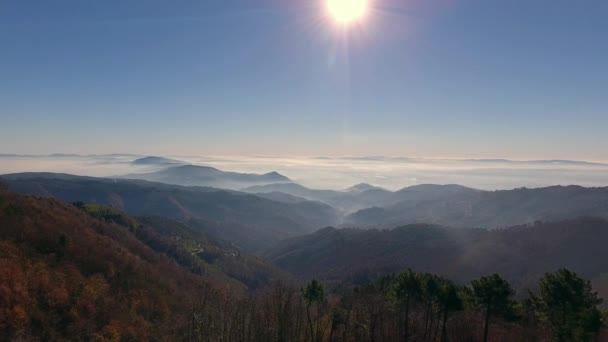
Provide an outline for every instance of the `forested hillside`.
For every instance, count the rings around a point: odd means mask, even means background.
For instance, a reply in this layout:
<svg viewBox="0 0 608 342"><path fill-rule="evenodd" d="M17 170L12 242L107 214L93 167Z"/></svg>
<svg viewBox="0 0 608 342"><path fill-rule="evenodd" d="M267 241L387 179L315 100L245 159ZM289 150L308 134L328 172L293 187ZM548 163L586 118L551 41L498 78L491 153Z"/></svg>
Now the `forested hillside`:
<svg viewBox="0 0 608 342"><path fill-rule="evenodd" d="M181 186L131 180L119 180L44 173L4 175L10 189L20 193L42 196L51 196L69 202L81 201L87 203L111 205L132 215L143 216L153 215L177 219L220 239L228 240L248 251L257 252L269 247L281 239L309 233L326 226L338 224L340 218L338 212L326 204L308 201L289 203L275 201L249 194L211 188Z"/></svg>
<svg viewBox="0 0 608 342"><path fill-rule="evenodd" d="M457 275L457 282L428 273L398 270L375 280L361 278L323 284L317 281L295 282L260 259L242 254L229 243L218 241L173 220L159 217L131 217L113 208L96 204L64 203L55 199L24 196L0 190L0 311L0 339L5 340L159 341L176 340L203 341L403 341L520 341L525 340L589 341L600 334L602 325L601 301L589 283L564 268L548 274L541 273L531 282L533 293L513 291L520 284L511 284L498 275L480 276L470 282ZM450 246L463 246L470 242L486 242L488 247L473 244L483 256L491 249L501 249L500 241L520 252L527 250L522 231L531 230L532 241L550 231L561 238L549 239L543 246L550 252L522 253L521 258L553 259L555 264L531 263L531 268L567 265L570 258L584 260L599 251L591 244L586 254L567 254L560 246L572 251L588 242L585 237L595 236L600 244L606 223L598 220L582 220L556 225L516 228L502 232L450 229L431 226L416 226L387 231L339 231L329 228L313 235L323 248L335 248L339 256L348 244L361 249L349 254L351 265L359 263L369 256L365 251L384 244L388 255L397 260L397 250L408 251L419 261ZM504 255L488 255L487 267L475 271L490 270L492 264L512 276L504 265ZM311 261L333 271L339 271L338 262L331 262L320 254ZM576 222L581 238L577 239L565 227ZM589 274L603 265L599 260L580 274ZM416 249L403 240L405 236L423 247ZM337 233L346 244L332 247ZM441 271L447 268L435 268L439 262L427 265L429 270ZM296 248L298 240L291 240L295 253L301 253L301 246ZM303 278L311 271L302 265L300 274ZM376 263L386 262L390 267L389 259L375 259Z"/></svg>
<svg viewBox="0 0 608 342"><path fill-rule="evenodd" d="M235 296L265 286L282 275L262 261L214 243L199 233L191 231L177 223L158 218L133 219L111 208L80 204L65 204L54 199L35 198L0 191L0 289L2 293L0 304L0 340L36 337L46 340L59 340L63 339L88 340L92 339L113 340L118 337L128 340L165 340L164 336L184 336L192 309L192 303L202 289L213 288L234 292Z"/></svg>
<svg viewBox="0 0 608 342"><path fill-rule="evenodd" d="M278 266L305 279L316 277L329 281L335 281L347 278L361 281L407 268L440 275L463 283L487 273L499 273L520 289L531 288L543 273L565 267L576 271L586 277L594 280L604 289L608 289L607 277L608 273L608 222L600 219L577 219L553 223L541 223L493 231L478 229L462 229L423 224L406 226L389 230L368 230L327 228L307 236L287 240L267 254Z"/></svg>

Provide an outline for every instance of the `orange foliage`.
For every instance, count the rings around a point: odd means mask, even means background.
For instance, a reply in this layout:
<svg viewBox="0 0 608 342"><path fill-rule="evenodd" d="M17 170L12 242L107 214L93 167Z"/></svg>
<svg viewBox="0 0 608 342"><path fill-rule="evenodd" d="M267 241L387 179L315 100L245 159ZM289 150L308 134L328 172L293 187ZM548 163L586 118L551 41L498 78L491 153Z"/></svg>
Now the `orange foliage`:
<svg viewBox="0 0 608 342"><path fill-rule="evenodd" d="M44 340L73 339L112 341L126 340L147 340L151 334L158 338L170 338L184 329L187 323L173 319L185 315L191 307L187 298L205 280L182 268L165 256L154 252L121 226L98 221L75 207L50 199L41 199L0 192L0 196L5 205L0 210L0 341L30 336Z"/></svg>

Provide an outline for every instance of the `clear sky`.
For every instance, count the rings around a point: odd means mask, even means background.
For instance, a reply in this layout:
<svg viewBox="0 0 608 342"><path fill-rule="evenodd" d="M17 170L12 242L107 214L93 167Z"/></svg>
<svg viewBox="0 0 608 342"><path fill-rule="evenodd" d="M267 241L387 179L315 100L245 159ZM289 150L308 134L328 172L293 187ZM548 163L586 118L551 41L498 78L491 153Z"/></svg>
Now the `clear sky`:
<svg viewBox="0 0 608 342"><path fill-rule="evenodd" d="M411 156L423 157L608 160L608 0L371 0L371 10L363 20L345 29L328 18L323 0L87 0L0 0L0 153L104 153L119 152L180 155L229 154L358 156L363 155Z"/></svg>

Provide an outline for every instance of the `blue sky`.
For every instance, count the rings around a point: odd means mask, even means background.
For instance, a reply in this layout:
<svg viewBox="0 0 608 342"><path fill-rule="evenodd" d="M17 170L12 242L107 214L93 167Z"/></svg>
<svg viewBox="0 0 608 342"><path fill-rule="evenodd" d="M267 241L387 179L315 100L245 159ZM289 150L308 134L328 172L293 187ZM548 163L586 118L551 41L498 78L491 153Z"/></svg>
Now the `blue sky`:
<svg viewBox="0 0 608 342"><path fill-rule="evenodd" d="M272 0L166 1L156 0L52 1L0 0L0 153L101 153L120 152L181 155L229 154L358 156L362 155L413 156L423 157L608 160L608 3L604 0L424 0L372 0L372 11L364 21L347 29L340 29L325 15L322 0Z"/></svg>

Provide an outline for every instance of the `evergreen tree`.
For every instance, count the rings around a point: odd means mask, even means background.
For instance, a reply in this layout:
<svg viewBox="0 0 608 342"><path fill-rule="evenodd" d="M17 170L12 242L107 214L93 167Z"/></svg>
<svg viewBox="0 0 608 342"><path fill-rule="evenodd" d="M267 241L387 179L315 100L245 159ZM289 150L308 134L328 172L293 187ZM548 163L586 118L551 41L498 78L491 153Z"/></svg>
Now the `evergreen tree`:
<svg viewBox="0 0 608 342"><path fill-rule="evenodd" d="M515 293L508 282L500 277L497 273L490 276L481 277L480 279L472 281L472 286L476 301L485 311L483 341L487 342L488 338L489 323L492 316L504 316L512 312L512 301L511 299Z"/></svg>
<svg viewBox="0 0 608 342"><path fill-rule="evenodd" d="M590 341L598 334L602 324L602 316L597 307L602 301L592 289L591 283L578 277L575 273L565 269L561 269L554 273L547 273L539 283L539 294L535 299L541 315L548 323L551 329L554 340L559 341Z"/></svg>
<svg viewBox="0 0 608 342"><path fill-rule="evenodd" d="M412 302L420 297L421 293L421 286L419 276L409 268L408 270L398 275L397 276L394 282L394 286L392 287L391 296L397 303L400 314L404 312L403 335L406 342L409 337L409 323L410 309Z"/></svg>
<svg viewBox="0 0 608 342"><path fill-rule="evenodd" d="M438 277L434 275L430 274L423 274L419 277L421 278L422 298L426 304L426 308L424 324L424 334L423 339L425 340L429 337L432 332L434 315L434 304L436 303L439 293L440 286Z"/></svg>
<svg viewBox="0 0 608 342"><path fill-rule="evenodd" d="M448 280L442 280L440 290L439 289L438 301L441 307L442 312L443 316L442 321L442 326L441 341L443 342L447 341L447 323L449 316L450 312L458 311L463 309L463 301L458 290L458 288L452 281Z"/></svg>

